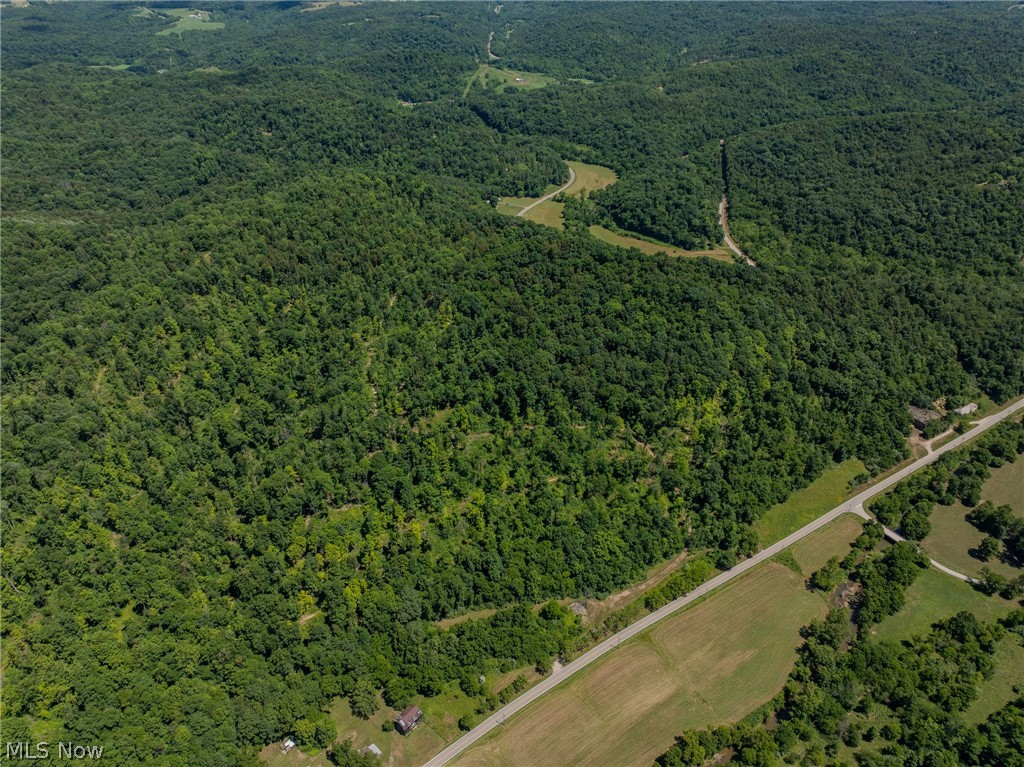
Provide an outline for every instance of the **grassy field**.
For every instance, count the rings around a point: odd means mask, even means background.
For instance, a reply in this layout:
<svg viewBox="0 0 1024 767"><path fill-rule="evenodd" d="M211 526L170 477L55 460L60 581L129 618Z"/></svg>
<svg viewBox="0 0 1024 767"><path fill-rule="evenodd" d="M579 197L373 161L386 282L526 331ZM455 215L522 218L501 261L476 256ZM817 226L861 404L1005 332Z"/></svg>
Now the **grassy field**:
<svg viewBox="0 0 1024 767"><path fill-rule="evenodd" d="M732 263L733 259L727 250L722 248L700 251L691 251L666 244L614 232L600 225L591 225L589 229L590 234L597 239L607 243L626 248L635 248L648 255L664 253L670 256L681 257L697 257L704 256Z"/></svg>
<svg viewBox="0 0 1024 767"><path fill-rule="evenodd" d="M331 6L348 7L355 7L363 4L360 2L355 2L351 0L331 0L323 2L313 2L304 6L300 12L313 12L323 10Z"/></svg>
<svg viewBox="0 0 1024 767"><path fill-rule="evenodd" d="M840 504L849 496L849 482L866 469L859 460L851 459L828 468L808 486L794 493L785 501L770 508L766 514L753 524L762 546L766 546L780 540Z"/></svg>
<svg viewBox="0 0 1024 767"><path fill-rule="evenodd" d="M577 175L572 184L565 190L564 194L589 196L590 192L603 188L615 182L618 178L614 171L606 167L573 161L567 163ZM530 210L523 218L554 228L563 229L563 204L550 199ZM497 207L498 212L508 215L516 215L525 207L533 203L537 198L506 197L500 200ZM560 187L556 185L550 185L543 194L547 194Z"/></svg>
<svg viewBox="0 0 1024 767"><path fill-rule="evenodd" d="M1013 608L1014 604L996 597L986 597L968 584L930 568L922 573L906 593L906 604L900 612L887 618L872 630L872 634L882 640L898 641L914 634L926 632L934 622L949 617L963 610L971 612L984 621L991 621L1003 616Z"/></svg>
<svg viewBox="0 0 1024 767"><path fill-rule="evenodd" d="M965 719L970 723L977 723L985 720L989 715L1003 706L1015 696L1014 688L1019 686L1024 688L1024 648L1015 636L1005 636L994 654L997 665L993 678L983 682L979 697L965 712Z"/></svg>
<svg viewBox="0 0 1024 767"><path fill-rule="evenodd" d="M128 64L119 64L117 65L88 65L88 69L105 69L117 71L123 71L128 69L130 65Z"/></svg>
<svg viewBox="0 0 1024 767"><path fill-rule="evenodd" d="M154 33L159 36L167 36L175 33L180 36L182 32L191 30L210 31L222 29L226 25L222 22L211 22L209 12L196 10L191 8L175 8L173 9L160 9L160 15L177 17L176 21L169 27Z"/></svg>
<svg viewBox="0 0 1024 767"><path fill-rule="evenodd" d="M538 73L523 72L498 68L487 64L481 64L473 75L468 80L462 95L466 97L474 85L478 83L484 88L493 87L499 92L512 88L527 90L542 88L557 81L557 79Z"/></svg>
<svg viewBox="0 0 1024 767"><path fill-rule="evenodd" d="M559 229L564 229L563 216L563 204L552 200L548 200L531 209L524 217L528 220L551 227Z"/></svg>
<svg viewBox="0 0 1024 767"><path fill-rule="evenodd" d="M922 543L930 556L945 565L968 575L977 576L983 566L987 566L994 572L1010 577L1016 577L1022 571L994 559L986 563L971 556L969 550L978 546L985 536L966 521L965 516L971 510L959 503L953 506L935 506L931 516L932 530ZM991 500L997 505L1008 504L1013 508L1016 515L1024 517L1024 459L1018 459L1015 463L1006 465L994 470L982 488L982 500Z"/></svg>
<svg viewBox="0 0 1024 767"><path fill-rule="evenodd" d="M573 183L566 189L565 194L569 196L578 196L582 193L585 198L592 192L609 186L617 181L617 174L611 169L603 166L588 164L576 161L570 161L566 163L574 170L576 177Z"/></svg>
<svg viewBox="0 0 1024 767"><path fill-rule="evenodd" d="M826 613L825 599L806 590L802 578L781 565L769 562L742 576L704 600L680 612L624 645L528 707L455 761L458 767L560 765L648 765L672 744L673 736L684 729L737 720L770 698L782 687L793 664L801 626ZM840 519L794 549L803 567L816 570L829 556L843 555L860 528L855 520Z"/></svg>
<svg viewBox="0 0 1024 767"><path fill-rule="evenodd" d="M381 763L395 767L416 767L461 735L457 723L460 717L474 710L476 702L467 698L458 688L457 683L450 683L444 693L433 698L417 701L424 713L424 722L406 737L394 731L386 732L382 729L385 722L393 719L397 712L384 705L368 720L355 717L351 712L347 698L337 698L330 712L337 726L339 743L351 739L354 749L361 749L375 743L382 751ZM260 760L270 767L332 767L323 753L311 754L301 752L297 749L284 755L278 743L268 745L260 754Z"/></svg>

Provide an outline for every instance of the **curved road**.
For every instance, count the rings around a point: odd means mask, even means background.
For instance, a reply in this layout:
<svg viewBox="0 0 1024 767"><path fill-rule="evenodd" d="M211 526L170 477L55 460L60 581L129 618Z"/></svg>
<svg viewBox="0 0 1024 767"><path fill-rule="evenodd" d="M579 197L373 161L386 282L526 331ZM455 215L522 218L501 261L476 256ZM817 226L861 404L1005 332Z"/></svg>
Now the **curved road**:
<svg viewBox="0 0 1024 767"><path fill-rule="evenodd" d="M963 435L898 471L828 512L799 530L706 582L692 591L639 620L591 649L548 677L502 708L425 763L423 767L442 767L497 727L504 724L506 719L527 706L567 678L578 672L615 648L621 643L649 628L656 623L761 563L848 512L867 517L863 506L869 499L887 490L915 472L937 460L941 455L956 448L1024 408L1024 398L1001 411L978 421L974 427ZM939 566L943 570L961 579L967 577Z"/></svg>
<svg viewBox="0 0 1024 767"><path fill-rule="evenodd" d="M516 215L523 218L527 212L538 205L546 201L551 199L568 188L576 180L576 174L572 167L568 165L569 173L569 179L564 185L552 192L542 197L520 210Z"/></svg>

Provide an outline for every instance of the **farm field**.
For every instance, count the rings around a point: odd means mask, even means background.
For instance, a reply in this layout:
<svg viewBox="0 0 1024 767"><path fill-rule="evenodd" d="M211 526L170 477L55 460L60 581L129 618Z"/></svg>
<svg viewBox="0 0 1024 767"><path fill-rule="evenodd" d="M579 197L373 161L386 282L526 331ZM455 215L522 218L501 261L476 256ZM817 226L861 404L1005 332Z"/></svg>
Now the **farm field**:
<svg viewBox="0 0 1024 767"><path fill-rule="evenodd" d="M210 16L209 11L202 11L190 8L173 8L159 10L160 15L177 17L176 21L169 27L156 32L156 36L168 36L176 32L179 36L182 32L191 30L212 31L221 29L225 26L223 22L213 22L209 20Z"/></svg>
<svg viewBox="0 0 1024 767"><path fill-rule="evenodd" d="M673 736L683 729L736 720L773 696L787 679L800 640L799 628L827 612L823 597L806 590L802 577L780 564L768 562L626 644L512 718L503 729L466 751L453 763L461 767L594 764L648 765L672 743ZM793 555L806 570L817 569L828 557L843 554L861 528L856 519L842 518L794 548Z"/></svg>
<svg viewBox="0 0 1024 767"><path fill-rule="evenodd" d="M499 92L512 88L527 90L542 88L550 84L558 82L557 79L543 74L510 70L496 67L482 63L468 81L462 95L466 97L474 85L479 83L482 88L493 87Z"/></svg>
<svg viewBox="0 0 1024 767"><path fill-rule="evenodd" d="M932 530L923 542L923 546L932 558L963 573L977 577L982 567L987 567L994 572L1009 577L1016 577L1021 571L996 559L984 562L971 556L969 551L979 545L985 536L965 519L970 509L959 503L952 506L936 505L931 516ZM992 470L992 475L984 484L981 497L998 505L1009 504L1017 516L1024 517L1024 460L1019 459L1014 463Z"/></svg>
<svg viewBox="0 0 1024 767"><path fill-rule="evenodd" d="M770 508L753 526L762 547L780 540L841 503L849 496L849 483L858 475L866 471L863 463L856 459L851 459L839 464L835 464L824 470L820 476L805 488L795 492L785 501Z"/></svg>
<svg viewBox="0 0 1024 767"><path fill-rule="evenodd" d="M922 573L906 593L906 603L898 613L885 619L872 630L872 635L881 640L897 641L928 630L933 623L965 610L974 614L979 620L991 621L1001 617L1013 609L1014 603L995 597L985 596L966 583L930 568Z"/></svg>

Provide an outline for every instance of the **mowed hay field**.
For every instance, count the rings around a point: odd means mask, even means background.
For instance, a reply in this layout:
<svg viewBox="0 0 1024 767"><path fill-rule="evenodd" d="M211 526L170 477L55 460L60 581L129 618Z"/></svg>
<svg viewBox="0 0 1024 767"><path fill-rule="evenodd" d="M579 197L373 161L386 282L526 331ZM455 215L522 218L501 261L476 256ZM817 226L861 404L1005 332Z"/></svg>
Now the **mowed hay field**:
<svg viewBox="0 0 1024 767"><path fill-rule="evenodd" d="M565 194L571 196L578 196L582 193L584 197L588 197L590 193L604 188L616 182L618 177L616 173L611 169L603 166L593 165L575 161L566 163L574 170L576 177L573 183L566 189Z"/></svg>
<svg viewBox="0 0 1024 767"><path fill-rule="evenodd" d="M510 719L507 724L462 754L454 763L459 767L554 767L575 765L648 767L656 757L672 745L674 735L687 728L736 721L778 693L793 665L800 627L824 615L828 606L822 596L807 591L803 578L781 564L767 562L625 644ZM844 516L793 549L799 564L809 573L832 556L843 556L862 527L856 519Z"/></svg>
<svg viewBox="0 0 1024 767"><path fill-rule="evenodd" d="M965 519L971 509L958 503L953 506L935 506L931 516L932 530L923 542L923 546L930 556L945 565L966 574L977 577L982 567L987 567L994 572L1012 578L1021 574L1021 570L1007 565L996 559L983 562L971 556L969 551L979 545L985 536ZM1017 516L1024 517L1024 458L1019 457L1014 463L1005 465L991 471L991 475L982 488L981 500L990 500L997 505L1009 504Z"/></svg>

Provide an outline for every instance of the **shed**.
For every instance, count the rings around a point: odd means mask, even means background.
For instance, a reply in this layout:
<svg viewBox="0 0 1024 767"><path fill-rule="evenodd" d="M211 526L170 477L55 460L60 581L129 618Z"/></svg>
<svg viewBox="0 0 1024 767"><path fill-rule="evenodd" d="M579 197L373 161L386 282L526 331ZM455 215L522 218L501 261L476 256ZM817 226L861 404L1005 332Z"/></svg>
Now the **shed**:
<svg viewBox="0 0 1024 767"><path fill-rule="evenodd" d="M967 415L974 412L978 410L979 404L972 402L954 410L954 413L961 415Z"/></svg>
<svg viewBox="0 0 1024 767"><path fill-rule="evenodd" d="M288 737L282 743L281 747L283 752L286 753L290 752L296 745L296 744L292 738Z"/></svg>
<svg viewBox="0 0 1024 767"><path fill-rule="evenodd" d="M394 721L397 730L403 735L407 734L417 726L423 718L423 714L419 707L414 705L404 710Z"/></svg>

